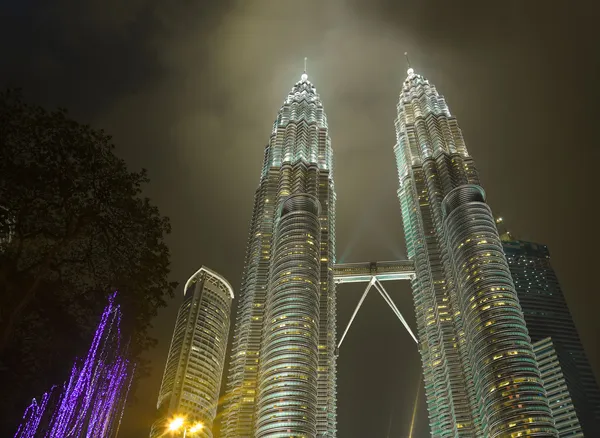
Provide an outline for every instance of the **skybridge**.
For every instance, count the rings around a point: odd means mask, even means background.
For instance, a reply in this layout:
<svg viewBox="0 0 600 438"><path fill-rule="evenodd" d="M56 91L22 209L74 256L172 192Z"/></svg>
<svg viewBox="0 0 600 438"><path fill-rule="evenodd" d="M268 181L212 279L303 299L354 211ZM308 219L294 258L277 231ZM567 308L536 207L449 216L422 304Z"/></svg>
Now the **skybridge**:
<svg viewBox="0 0 600 438"><path fill-rule="evenodd" d="M401 280L411 280L416 277L414 263L409 260L398 260L396 261L370 262L352 263L336 264L333 266L334 278L335 283L345 283L370 282L372 277L376 277L378 281Z"/></svg>
<svg viewBox="0 0 600 438"><path fill-rule="evenodd" d="M339 355L339 350L358 312L370 290L374 287L390 307L394 313L398 318L414 341L418 343L417 337L414 334L399 310L381 283L384 281L413 280L416 276L414 264L411 260L398 260L396 261L368 262L336 264L333 266L334 280L335 284L352 283L367 283L366 289L361 297L353 314L340 340L336 349L336 355Z"/></svg>

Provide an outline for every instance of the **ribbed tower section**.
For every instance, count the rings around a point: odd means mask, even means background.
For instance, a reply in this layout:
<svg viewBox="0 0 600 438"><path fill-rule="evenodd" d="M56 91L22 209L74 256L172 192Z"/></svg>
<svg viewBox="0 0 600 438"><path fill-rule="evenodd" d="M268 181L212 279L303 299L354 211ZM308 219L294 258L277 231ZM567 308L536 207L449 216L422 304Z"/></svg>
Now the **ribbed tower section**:
<svg viewBox="0 0 600 438"><path fill-rule="evenodd" d="M480 437L557 436L555 430L530 341L492 214L486 203L474 163L468 153L457 121L451 114L444 99L430 82L409 68L400 96L396 122L397 144L394 148L399 176L399 196L409 259L414 260L417 275L412 284L432 437Z"/></svg>
<svg viewBox="0 0 600 438"><path fill-rule="evenodd" d="M305 194L295 194L287 198L282 204L278 213L273 252L273 263L267 297L258 389L258 404L256 437L297 436L316 436L317 414L317 372L318 368L320 245L319 203L316 198Z"/></svg>
<svg viewBox="0 0 600 438"><path fill-rule="evenodd" d="M256 195L235 328L222 431L223 438L284 437L334 437L336 433L336 360L335 356L336 324L335 291L332 266L335 262L335 194L332 170L332 152L326 117L320 97L304 73L286 98L276 118L269 143L265 150L264 162Z"/></svg>

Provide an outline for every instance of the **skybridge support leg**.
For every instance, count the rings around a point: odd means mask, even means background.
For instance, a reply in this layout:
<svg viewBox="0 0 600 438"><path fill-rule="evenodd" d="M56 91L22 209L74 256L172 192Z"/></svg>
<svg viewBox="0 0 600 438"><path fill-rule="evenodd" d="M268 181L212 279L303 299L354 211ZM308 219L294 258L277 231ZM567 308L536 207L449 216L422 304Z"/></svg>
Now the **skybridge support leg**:
<svg viewBox="0 0 600 438"><path fill-rule="evenodd" d="M365 290L346 328L340 340L336 349L336 357L339 353L339 349L345 337L348 332L353 321L357 314L367 295L371 288L376 282L376 278L372 277Z"/></svg>
<svg viewBox="0 0 600 438"><path fill-rule="evenodd" d="M400 320L410 335L418 345L418 340L410 328L400 312L395 304L383 286L379 281L375 279L374 285L389 306L396 315Z"/></svg>

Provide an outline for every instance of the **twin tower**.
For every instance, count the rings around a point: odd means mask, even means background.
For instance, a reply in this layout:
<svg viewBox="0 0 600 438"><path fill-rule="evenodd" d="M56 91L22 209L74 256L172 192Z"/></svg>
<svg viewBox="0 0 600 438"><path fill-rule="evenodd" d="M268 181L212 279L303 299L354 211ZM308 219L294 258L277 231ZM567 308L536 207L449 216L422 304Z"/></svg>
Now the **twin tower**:
<svg viewBox="0 0 600 438"><path fill-rule="evenodd" d="M410 67L401 91L395 123L397 142L394 148L399 178L399 196L408 256L414 264L415 274L412 287L432 437L484 437L557 436L526 325L492 213L481 188L476 167L466 148L458 123L433 85ZM336 293L334 280L336 196L333 173L333 156L326 115L320 98L305 72L289 93L275 120L257 188L238 305L222 421L222 438L336 437Z"/></svg>

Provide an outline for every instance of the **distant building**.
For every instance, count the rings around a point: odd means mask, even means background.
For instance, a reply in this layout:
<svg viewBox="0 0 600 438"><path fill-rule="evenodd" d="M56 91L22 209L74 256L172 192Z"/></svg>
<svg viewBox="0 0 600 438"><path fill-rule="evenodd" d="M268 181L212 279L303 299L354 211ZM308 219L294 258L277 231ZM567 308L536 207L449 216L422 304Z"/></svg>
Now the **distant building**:
<svg viewBox="0 0 600 438"><path fill-rule="evenodd" d="M580 438L584 436L571 393L574 393L576 399L583 390L578 381L571 381L570 377L574 371L575 365L568 352L554 345L551 338L547 337L533 344L534 349L555 423L560 437Z"/></svg>
<svg viewBox="0 0 600 438"><path fill-rule="evenodd" d="M157 408L159 412L159 418L152 427L151 438L162 436L173 418L180 416L185 418L184 428L201 423L203 427L193 435L198 438L213 438L212 430L217 408L229 333L231 307L234 296L232 287L223 277L203 266L187 282L184 289L184 300L179 310L158 399Z"/></svg>
<svg viewBox="0 0 600 438"><path fill-rule="evenodd" d="M562 371L584 434L588 437L600 437L600 391L592 370L585 353L556 275L551 265L549 251L546 245L516 240L504 229L501 219L497 219L498 227L503 240L503 246L532 342L537 343L550 336L553 344L560 353Z"/></svg>

